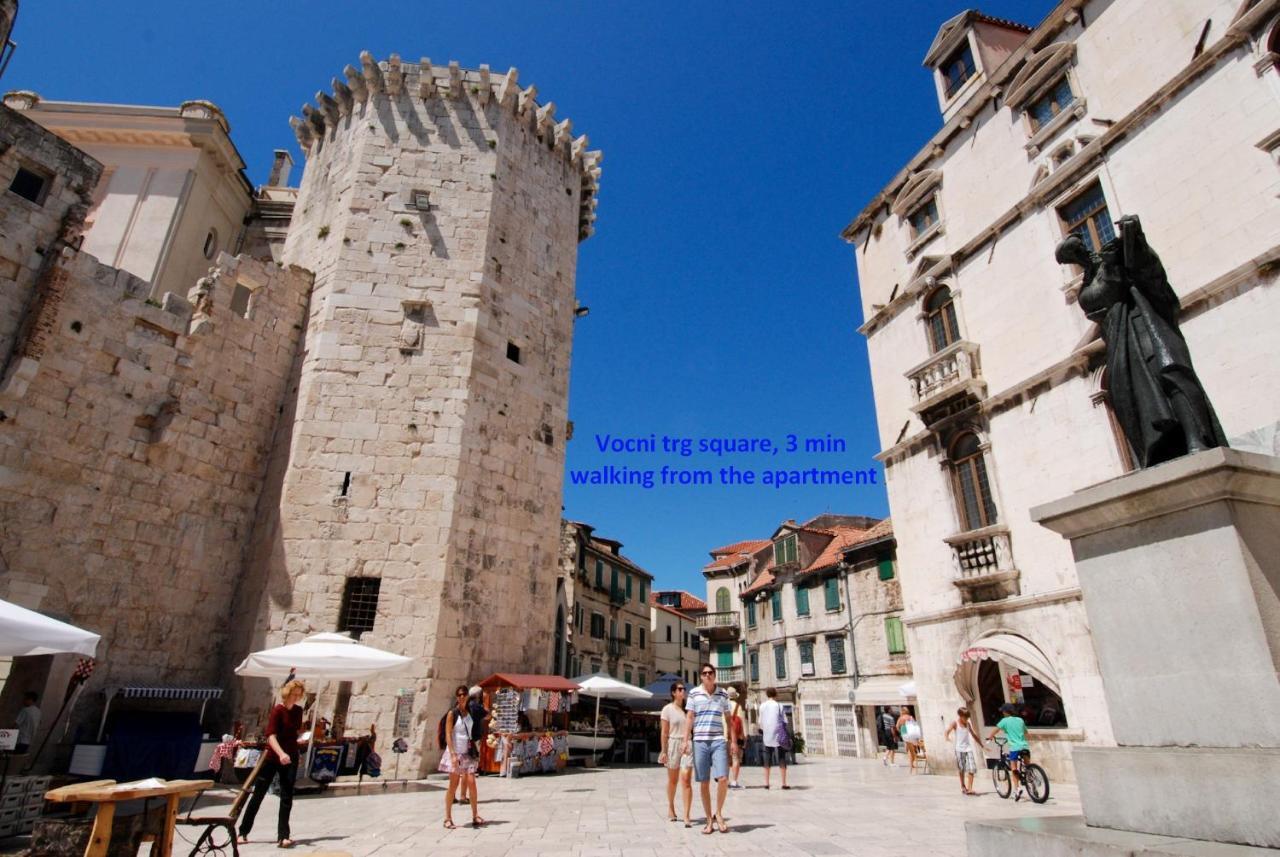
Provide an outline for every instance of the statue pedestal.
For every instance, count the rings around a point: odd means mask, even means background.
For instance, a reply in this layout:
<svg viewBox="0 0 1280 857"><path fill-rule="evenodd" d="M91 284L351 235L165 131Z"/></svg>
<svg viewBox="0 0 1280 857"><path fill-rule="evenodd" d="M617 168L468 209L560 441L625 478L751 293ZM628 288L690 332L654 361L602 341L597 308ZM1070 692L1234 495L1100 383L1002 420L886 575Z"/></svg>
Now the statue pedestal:
<svg viewBox="0 0 1280 857"><path fill-rule="evenodd" d="M1110 854L1146 851L1163 854L1245 854L1255 850L1208 843L1280 848L1280 531L1280 458L1215 448L1118 478L1032 510L1033 519L1070 539L1118 747L1079 747L1073 755L1084 818L968 824L969 854Z"/></svg>

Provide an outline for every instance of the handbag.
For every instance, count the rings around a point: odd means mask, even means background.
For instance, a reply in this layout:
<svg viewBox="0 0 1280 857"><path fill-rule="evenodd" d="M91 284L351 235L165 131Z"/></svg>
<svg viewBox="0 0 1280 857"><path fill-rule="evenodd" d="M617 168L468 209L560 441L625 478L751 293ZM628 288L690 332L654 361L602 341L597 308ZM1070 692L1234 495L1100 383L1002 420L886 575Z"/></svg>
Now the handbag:
<svg viewBox="0 0 1280 857"><path fill-rule="evenodd" d="M775 738L778 747L783 750L788 751L792 750L792 738L785 717L780 717L776 731Z"/></svg>

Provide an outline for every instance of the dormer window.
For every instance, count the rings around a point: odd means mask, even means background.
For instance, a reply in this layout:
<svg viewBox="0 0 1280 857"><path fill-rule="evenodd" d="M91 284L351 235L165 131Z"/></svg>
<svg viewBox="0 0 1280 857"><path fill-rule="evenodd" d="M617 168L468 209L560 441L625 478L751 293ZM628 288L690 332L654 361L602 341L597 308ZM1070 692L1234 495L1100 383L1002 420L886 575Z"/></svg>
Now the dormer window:
<svg viewBox="0 0 1280 857"><path fill-rule="evenodd" d="M1047 125L1062 112L1073 104L1075 97L1068 78L1064 75L1055 83L1039 98L1028 105L1027 111L1033 133Z"/></svg>
<svg viewBox="0 0 1280 857"><path fill-rule="evenodd" d="M967 40L944 61L939 68L945 80L944 91L945 95L948 99L952 98L967 81L973 77L976 72L976 68L971 48Z"/></svg>
<svg viewBox="0 0 1280 857"><path fill-rule="evenodd" d="M793 563L797 561L797 540L795 534L791 534L779 540L774 543L774 558L776 567L789 563Z"/></svg>

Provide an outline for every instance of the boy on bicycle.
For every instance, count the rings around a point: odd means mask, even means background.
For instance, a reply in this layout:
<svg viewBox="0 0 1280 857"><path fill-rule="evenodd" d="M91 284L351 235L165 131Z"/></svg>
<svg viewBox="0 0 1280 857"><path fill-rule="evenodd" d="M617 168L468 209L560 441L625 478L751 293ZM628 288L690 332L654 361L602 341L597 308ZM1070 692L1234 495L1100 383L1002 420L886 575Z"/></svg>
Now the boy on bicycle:
<svg viewBox="0 0 1280 857"><path fill-rule="evenodd" d="M997 733L1002 732L1007 740L1007 751L1015 794L1015 802L1023 797L1021 778L1022 764L1030 759L1029 745L1027 738L1026 724L1023 718L1017 715L1015 705L1006 702L1000 709L1002 718L991 731L987 738L988 742L992 741Z"/></svg>

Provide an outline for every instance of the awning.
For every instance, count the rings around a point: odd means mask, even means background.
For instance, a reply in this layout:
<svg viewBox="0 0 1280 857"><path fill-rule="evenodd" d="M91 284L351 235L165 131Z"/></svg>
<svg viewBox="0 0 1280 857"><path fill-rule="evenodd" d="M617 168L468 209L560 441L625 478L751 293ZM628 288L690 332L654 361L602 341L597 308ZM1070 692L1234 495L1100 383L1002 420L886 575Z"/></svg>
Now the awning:
<svg viewBox="0 0 1280 857"><path fill-rule="evenodd" d="M854 692L854 703L861 706L896 706L904 704L907 700L900 691L905 682L912 681L911 676L896 675L871 677L860 682Z"/></svg>
<svg viewBox="0 0 1280 857"><path fill-rule="evenodd" d="M0 657L10 657L73 653L95 658L100 635L57 620L0 599Z"/></svg>
<svg viewBox="0 0 1280 857"><path fill-rule="evenodd" d="M1025 638L1011 634L1000 633L981 638L961 654L955 676L957 687L965 699L972 702L973 672L981 660L999 661L1021 672L1026 672L1061 696L1059 681L1052 665L1040 649Z"/></svg>
<svg viewBox="0 0 1280 857"><path fill-rule="evenodd" d="M560 676L544 674L528 674L496 673L477 683L481 688L512 687L519 689L534 689L551 691L570 692L578 690L578 684Z"/></svg>
<svg viewBox="0 0 1280 857"><path fill-rule="evenodd" d="M221 698L224 689L215 687L194 687L149 685L133 685L106 690L109 696L114 692L125 698L165 699L170 700L193 700L204 701Z"/></svg>

